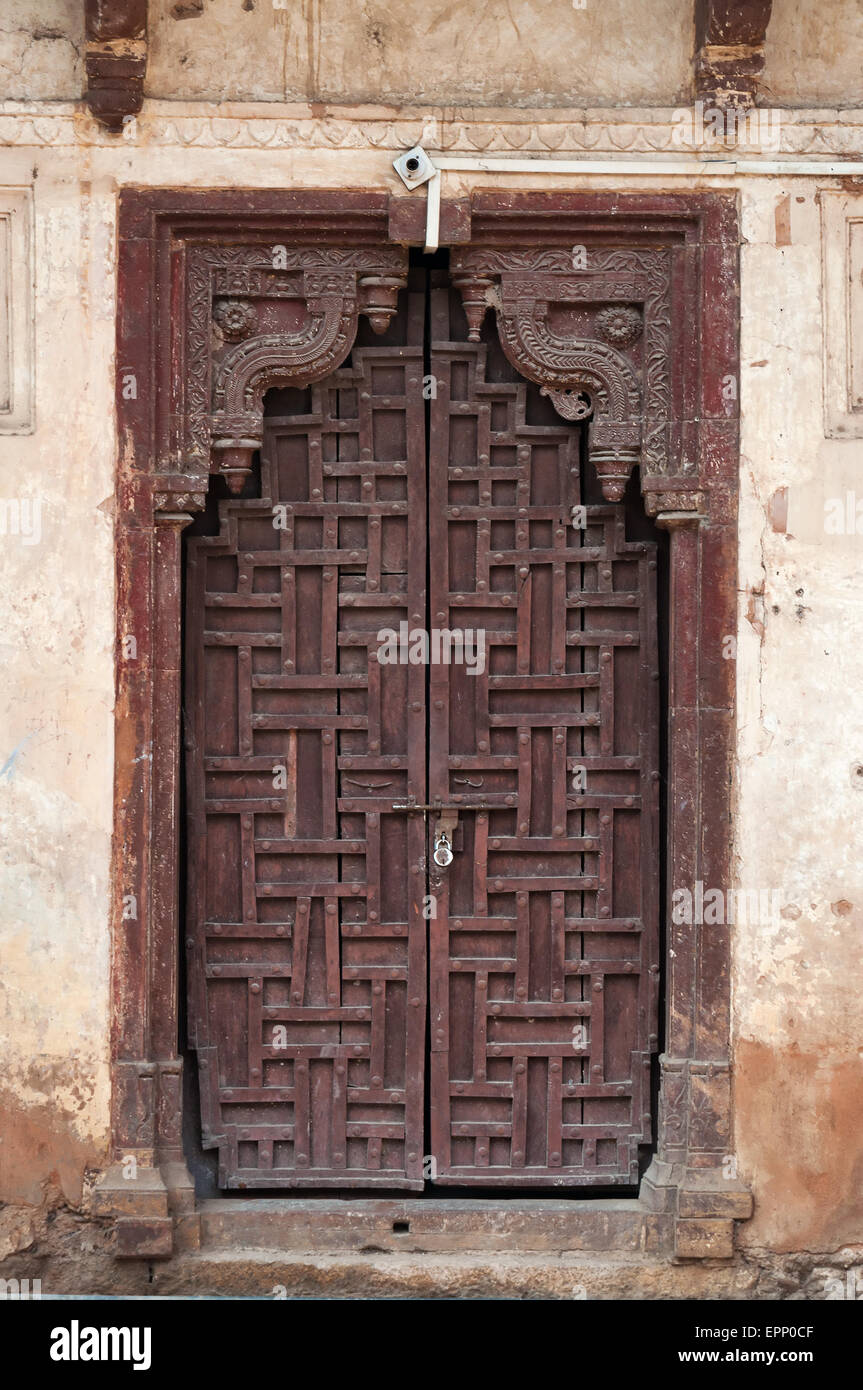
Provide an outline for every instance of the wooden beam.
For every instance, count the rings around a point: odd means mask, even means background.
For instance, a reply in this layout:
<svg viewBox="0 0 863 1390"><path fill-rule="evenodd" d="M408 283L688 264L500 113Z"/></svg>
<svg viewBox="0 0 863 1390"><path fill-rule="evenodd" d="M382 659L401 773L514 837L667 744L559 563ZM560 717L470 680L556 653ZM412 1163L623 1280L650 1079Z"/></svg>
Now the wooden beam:
<svg viewBox="0 0 863 1390"><path fill-rule="evenodd" d="M696 32L695 89L697 98L721 107L751 106L756 103L758 84L764 65L764 43L772 8L772 0L696 0L695 9Z"/></svg>
<svg viewBox="0 0 863 1390"><path fill-rule="evenodd" d="M147 0L85 0L86 38L85 64L88 82L85 99L93 116L112 130L121 131L125 121L140 111L143 101L143 85L147 61Z"/></svg>

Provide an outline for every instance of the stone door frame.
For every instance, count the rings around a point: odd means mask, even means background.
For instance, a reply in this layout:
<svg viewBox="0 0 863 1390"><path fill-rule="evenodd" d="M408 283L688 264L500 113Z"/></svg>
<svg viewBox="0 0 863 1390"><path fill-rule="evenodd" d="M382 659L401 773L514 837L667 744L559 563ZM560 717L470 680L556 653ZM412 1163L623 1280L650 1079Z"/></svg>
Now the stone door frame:
<svg viewBox="0 0 863 1390"><path fill-rule="evenodd" d="M94 1210L116 1218L119 1256L161 1258L200 1242L200 1220L182 1146L182 1060L179 1053L178 1009L182 530L205 504L210 475L219 473L240 490L261 437L263 392L272 384L307 384L328 374L350 353L360 312L385 327L407 268L407 246L423 241L422 201L367 192L129 190L120 197L116 408L119 453L116 486L117 615L112 953L112 1164L94 1192ZM669 534L666 1015L656 1155L641 1183L638 1207L663 1233L659 1246L682 1257L730 1256L734 1220L751 1214L751 1196L736 1176L731 1112L729 927L671 922L672 888L731 884L735 662L723 659L724 639L735 634L737 573L739 240L735 194L477 193L442 206L442 244L450 244L469 320L494 305L504 346L523 373L553 394L584 385L616 392L594 342L562 355L551 330L543 337L544 295L581 296L577 247L671 248L646 349L655 362L653 401L612 414L603 445L608 496L620 487L620 458L638 463L647 510ZM244 264L236 243L284 248L310 310L309 331L286 341L256 340L254 351L233 353L229 370L215 361L210 313L214 273L222 295L243 287ZM560 269L563 247L573 248L572 275Z"/></svg>

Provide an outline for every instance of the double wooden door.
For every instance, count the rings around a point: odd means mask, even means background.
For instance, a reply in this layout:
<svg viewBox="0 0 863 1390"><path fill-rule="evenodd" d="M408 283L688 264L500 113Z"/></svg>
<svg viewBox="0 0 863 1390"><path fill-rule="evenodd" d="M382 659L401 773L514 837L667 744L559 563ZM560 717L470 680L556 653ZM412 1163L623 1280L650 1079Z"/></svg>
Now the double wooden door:
<svg viewBox="0 0 863 1390"><path fill-rule="evenodd" d="M651 1142L650 1055L656 1049L658 965L656 554L651 542L626 540L624 504L589 504L582 487L589 470L582 427L565 422L504 360L491 327L481 343L469 343L461 309L444 282L416 273L401 312L382 341L359 340L348 364L306 393L277 393L267 420L259 497L221 502L218 534L191 538L188 547L186 681L189 1041L198 1056L204 1145L219 1148L220 1185L232 1188L421 1189L425 1184L544 1189L636 1183L640 1148Z"/></svg>

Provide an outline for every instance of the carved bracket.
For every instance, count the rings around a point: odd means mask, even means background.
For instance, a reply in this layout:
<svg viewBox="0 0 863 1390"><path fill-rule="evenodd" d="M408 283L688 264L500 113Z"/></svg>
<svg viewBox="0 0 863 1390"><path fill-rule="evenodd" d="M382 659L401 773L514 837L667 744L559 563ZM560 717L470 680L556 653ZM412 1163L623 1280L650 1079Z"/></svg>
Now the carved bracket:
<svg viewBox="0 0 863 1390"><path fill-rule="evenodd" d="M754 104L759 80L764 66L764 44L772 7L772 0L695 0L696 34L695 86L698 97L722 107L746 107Z"/></svg>
<svg viewBox="0 0 863 1390"><path fill-rule="evenodd" d="M254 247L194 247L190 251L184 357L188 364L184 438L181 444L184 467L198 469L198 488L207 486L202 474L208 471L223 475L232 493L239 495L251 471L253 455L262 443L263 395L273 386L304 387L330 374L345 361L354 343L360 315L366 315L374 332L384 333L397 307L398 292L406 283L406 254L399 246L351 250L277 244Z"/></svg>
<svg viewBox="0 0 863 1390"><path fill-rule="evenodd" d="M85 0L86 40L85 66L88 80L86 100L93 116L111 130L121 131L125 120L139 111L143 103L143 85L147 63L147 0L113 0L109 5L102 0Z"/></svg>
<svg viewBox="0 0 863 1390"><path fill-rule="evenodd" d="M520 373L538 384L565 420L590 420L590 452L607 500L620 501L633 466L640 465L643 480L665 480L673 469L668 446L672 413L669 372L671 344L669 252L662 249L621 249L604 247L583 251L584 267L577 265L571 249L545 250L529 253L480 248L453 252L454 280L461 292L471 339L477 342L488 307L496 309L498 333L503 351Z"/></svg>

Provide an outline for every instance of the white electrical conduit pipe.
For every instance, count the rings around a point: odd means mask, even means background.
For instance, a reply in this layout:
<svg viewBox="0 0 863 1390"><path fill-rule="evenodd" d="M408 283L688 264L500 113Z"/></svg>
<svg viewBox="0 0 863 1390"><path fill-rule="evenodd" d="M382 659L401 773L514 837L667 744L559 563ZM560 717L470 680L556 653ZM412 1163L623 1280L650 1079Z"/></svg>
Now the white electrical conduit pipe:
<svg viewBox="0 0 863 1390"><path fill-rule="evenodd" d="M537 158L521 159L424 155L434 167L434 172L425 176L428 187L425 251L432 254L439 247L442 171L518 174L546 174L619 176L623 175L729 177L741 175L775 175L832 177L863 176L863 161L849 161L730 159L707 159L685 158L665 160L580 159L568 160Z"/></svg>

